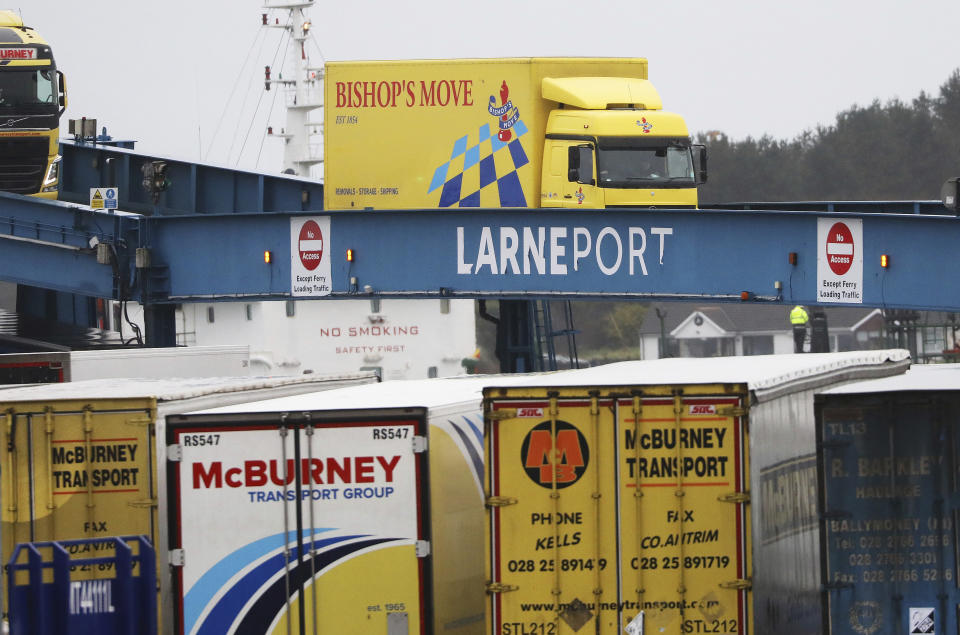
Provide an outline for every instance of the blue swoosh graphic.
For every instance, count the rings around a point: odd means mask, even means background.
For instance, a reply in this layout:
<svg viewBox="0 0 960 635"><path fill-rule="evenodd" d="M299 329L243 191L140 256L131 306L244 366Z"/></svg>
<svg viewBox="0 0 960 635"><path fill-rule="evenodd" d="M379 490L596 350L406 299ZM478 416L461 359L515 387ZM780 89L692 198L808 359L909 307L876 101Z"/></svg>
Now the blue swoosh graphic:
<svg viewBox="0 0 960 635"><path fill-rule="evenodd" d="M470 427L475 435L480 446L482 447L484 442L483 432L473 422L470 418L464 415L463 418L467 423Z"/></svg>
<svg viewBox="0 0 960 635"><path fill-rule="evenodd" d="M246 566L283 545L283 533L278 533L257 540L242 547L225 556L205 573L199 579L184 596L184 633L190 633L197 619L215 594L226 586L227 582ZM288 542L296 541L296 531L289 531ZM332 528L319 528L314 530L315 534L332 530ZM303 530L306 537L310 530Z"/></svg>
<svg viewBox="0 0 960 635"><path fill-rule="evenodd" d="M271 621L285 602L282 590L286 588L286 583L282 575L264 590L264 585L286 566L284 554L280 552L269 558L248 572L221 597L200 624L197 631L198 635L219 635L225 632L254 596L260 594L254 606L262 606L266 598L264 594L271 596L267 602L276 606ZM343 553L351 553L371 545L393 539L370 540L340 546L327 552L321 551L326 547L365 536L359 535L330 538L314 542L314 548L321 552L313 558L319 565L317 571L330 562L341 557ZM308 564L301 562L290 572L291 584L295 586L298 579L298 571L302 577L304 571L308 571ZM245 624L252 619L260 623L265 629L264 616L261 611L254 611L256 616L249 614L242 619ZM240 627L237 633L256 632L266 632L258 629L250 630ZM281 593L278 605L276 595L277 591Z"/></svg>
<svg viewBox="0 0 960 635"><path fill-rule="evenodd" d="M236 628L236 634L257 633L266 633L280 612L285 610L287 599L287 584L282 577L263 589ZM350 544L336 546L315 556L314 561L314 569L318 571L363 549L402 540L398 538L382 538L365 540ZM310 578L311 570L309 561L300 563L289 575L290 601L297 601L297 589L300 584L305 584ZM306 602L300 605L306 611Z"/></svg>
<svg viewBox="0 0 960 635"><path fill-rule="evenodd" d="M466 432L457 424L452 421L448 422L460 438L466 450L472 465L473 474L480 488L482 489L483 477L483 458Z"/></svg>

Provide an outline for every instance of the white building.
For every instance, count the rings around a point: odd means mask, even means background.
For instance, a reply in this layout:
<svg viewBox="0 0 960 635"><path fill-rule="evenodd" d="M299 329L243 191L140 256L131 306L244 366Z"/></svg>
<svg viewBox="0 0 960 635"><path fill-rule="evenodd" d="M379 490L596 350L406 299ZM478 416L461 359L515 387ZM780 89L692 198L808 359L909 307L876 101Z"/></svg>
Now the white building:
<svg viewBox="0 0 960 635"><path fill-rule="evenodd" d="M737 303L709 305L697 305L689 303L656 303L650 305L639 334L640 359L655 359L665 356L661 350L665 342L671 357L701 357L793 353L794 349L793 331L788 317L792 306ZM882 348L884 320L881 309L858 307L823 308L826 315L831 352ZM809 327L805 350L809 350Z"/></svg>

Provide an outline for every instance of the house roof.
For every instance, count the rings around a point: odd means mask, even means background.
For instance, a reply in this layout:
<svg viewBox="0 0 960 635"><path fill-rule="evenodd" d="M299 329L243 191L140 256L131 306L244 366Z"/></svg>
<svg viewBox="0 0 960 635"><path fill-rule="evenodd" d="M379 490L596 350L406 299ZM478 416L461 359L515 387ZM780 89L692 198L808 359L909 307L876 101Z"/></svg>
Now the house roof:
<svg viewBox="0 0 960 635"><path fill-rule="evenodd" d="M777 305L728 303L701 305L678 302L674 303L651 303L640 330L640 334L660 334L660 323L655 309L665 312L664 327L668 334L695 312L699 312L725 331L732 333L781 331L790 328L789 313L793 306ZM828 327L832 329L852 328L879 309L868 307L826 307L822 309L826 315Z"/></svg>

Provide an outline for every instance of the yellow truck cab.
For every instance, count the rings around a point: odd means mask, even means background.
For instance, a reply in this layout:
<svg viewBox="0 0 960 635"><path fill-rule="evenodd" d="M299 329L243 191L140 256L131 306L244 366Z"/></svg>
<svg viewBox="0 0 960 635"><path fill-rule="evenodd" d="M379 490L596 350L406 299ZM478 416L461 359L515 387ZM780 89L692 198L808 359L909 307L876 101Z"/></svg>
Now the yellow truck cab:
<svg viewBox="0 0 960 635"><path fill-rule="evenodd" d="M24 25L22 19L12 11L0 11L0 190L52 199L57 198L59 187L60 156L59 151L59 119L67 104L65 78L56 68L51 48L35 30Z"/></svg>
<svg viewBox="0 0 960 635"><path fill-rule="evenodd" d="M581 78L545 78L542 82L543 98L562 105L549 113L545 136L541 199L541 207L697 207L697 184L706 178L705 150L701 149L699 175L696 170L686 122L679 115L663 111L658 93L649 80L624 78L585 77Z"/></svg>
<svg viewBox="0 0 960 635"><path fill-rule="evenodd" d="M326 209L412 209L467 207L496 208L573 207L596 209L608 207L665 208L697 206L697 185L706 180L706 153L692 145L686 125L681 116L663 111L660 96L647 77L647 60L640 58L509 58L372 62L327 62L325 70L325 196Z"/></svg>

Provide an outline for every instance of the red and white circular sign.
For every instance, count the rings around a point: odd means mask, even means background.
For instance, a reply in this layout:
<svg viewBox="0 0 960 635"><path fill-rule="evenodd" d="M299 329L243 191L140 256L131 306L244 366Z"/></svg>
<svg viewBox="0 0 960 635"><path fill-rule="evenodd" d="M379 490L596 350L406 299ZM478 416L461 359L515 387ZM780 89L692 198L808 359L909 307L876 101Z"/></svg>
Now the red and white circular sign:
<svg viewBox="0 0 960 635"><path fill-rule="evenodd" d="M317 268L321 261L323 253L323 237L320 228L314 220L309 220L303 224L299 234L299 256L304 268L311 271Z"/></svg>
<svg viewBox="0 0 960 635"><path fill-rule="evenodd" d="M847 225L842 222L835 222L829 230L825 246L827 259L830 269L837 275L845 275L851 267L854 260L855 247L852 233Z"/></svg>

